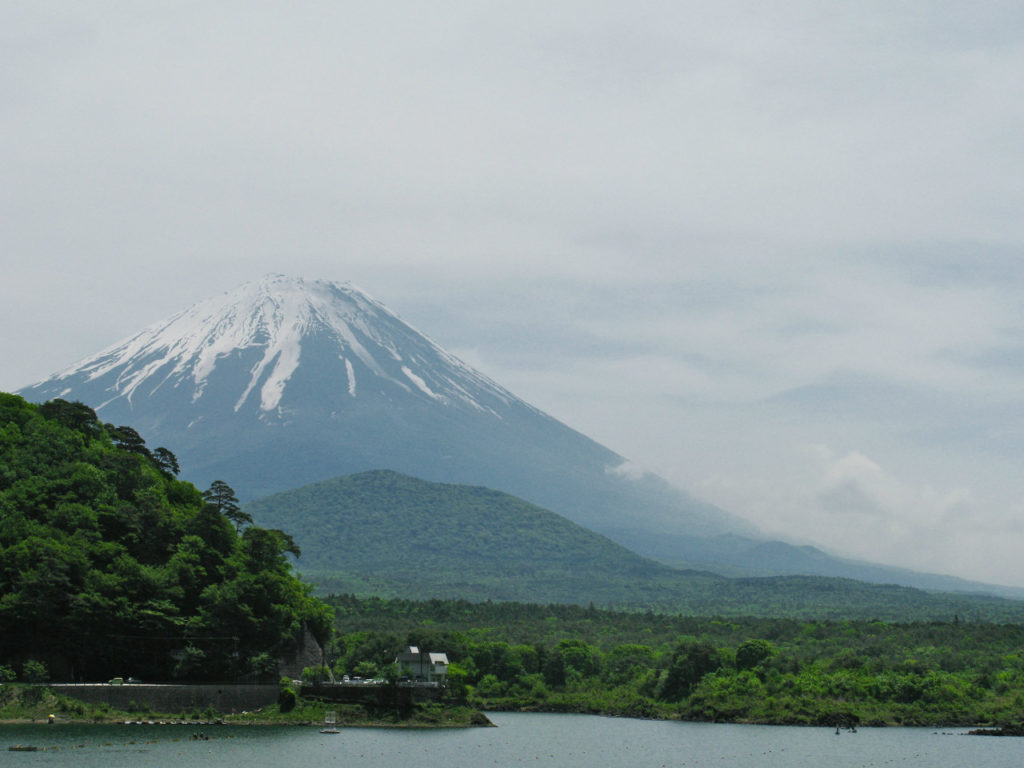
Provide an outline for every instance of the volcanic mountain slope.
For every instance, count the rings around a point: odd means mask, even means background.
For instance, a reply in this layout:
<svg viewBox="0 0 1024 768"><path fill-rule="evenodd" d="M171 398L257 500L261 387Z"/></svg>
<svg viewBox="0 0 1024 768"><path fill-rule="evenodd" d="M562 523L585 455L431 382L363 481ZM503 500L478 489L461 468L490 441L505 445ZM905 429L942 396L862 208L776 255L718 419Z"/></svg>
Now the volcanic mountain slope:
<svg viewBox="0 0 1024 768"><path fill-rule="evenodd" d="M758 536L750 524L689 496L655 476L628 473L625 459L531 406L449 354L376 301L347 284L303 280L274 275L203 301L19 393L36 402L58 397L90 404L105 422L133 425L151 444L167 446L178 455L184 474L201 484L224 478L244 501L340 475L385 468L433 481L481 485L511 493L617 540L667 534L704 537L727 533Z"/></svg>

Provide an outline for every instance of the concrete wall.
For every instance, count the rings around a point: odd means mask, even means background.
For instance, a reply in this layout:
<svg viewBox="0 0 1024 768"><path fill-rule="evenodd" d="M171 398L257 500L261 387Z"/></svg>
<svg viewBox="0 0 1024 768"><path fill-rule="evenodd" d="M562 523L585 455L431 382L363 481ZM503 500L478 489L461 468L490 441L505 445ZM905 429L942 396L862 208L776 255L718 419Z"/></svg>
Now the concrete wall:
<svg viewBox="0 0 1024 768"><path fill-rule="evenodd" d="M279 686L274 684L250 685L178 685L132 684L117 685L101 684L51 684L50 688L56 692L90 703L106 703L117 709L128 709L129 703L166 714L187 713L212 707L222 713L251 711L276 702L279 694Z"/></svg>
<svg viewBox="0 0 1024 768"><path fill-rule="evenodd" d="M274 684L214 685L133 684L120 685L100 684L49 684L51 690L88 703L97 704L105 703L116 709L128 710L130 704L137 708L148 708L156 712L168 714L190 713L212 707L219 712L230 713L254 710L276 703L279 693L279 686ZM357 703L373 707L408 709L416 702L443 700L446 692L440 686L373 686L327 684L325 685L302 685L300 696L342 703Z"/></svg>

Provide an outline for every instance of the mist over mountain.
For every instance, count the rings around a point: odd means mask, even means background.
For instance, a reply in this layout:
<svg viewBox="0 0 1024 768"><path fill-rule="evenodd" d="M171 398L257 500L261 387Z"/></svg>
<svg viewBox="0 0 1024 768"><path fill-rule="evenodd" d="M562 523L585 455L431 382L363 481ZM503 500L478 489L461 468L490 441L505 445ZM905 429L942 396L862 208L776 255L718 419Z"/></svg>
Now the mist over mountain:
<svg viewBox="0 0 1024 768"><path fill-rule="evenodd" d="M680 567L715 570L734 575L807 574L837 576L934 589L985 591L985 585L837 558L811 548L767 541L752 525L667 483L525 402L440 347L380 303L350 285L272 275L198 303L18 393L35 402L61 398L90 404L104 422L134 426L151 445L164 445L178 455L183 475L204 486L217 479L226 480L244 502L339 476L375 470L389 470L435 482L484 486L516 496L604 535L638 553Z"/></svg>
<svg viewBox="0 0 1024 768"><path fill-rule="evenodd" d="M433 481L482 485L513 494L614 538L667 533L702 537L728 533L757 537L755 527L674 487L655 475L634 473L625 459L526 403L441 348L382 305L350 285L271 276L201 302L20 392L34 402L58 397L85 402L106 422L132 425L152 444L166 445L178 455L184 474L199 483L226 479L245 501L333 477L376 469L389 469Z"/></svg>

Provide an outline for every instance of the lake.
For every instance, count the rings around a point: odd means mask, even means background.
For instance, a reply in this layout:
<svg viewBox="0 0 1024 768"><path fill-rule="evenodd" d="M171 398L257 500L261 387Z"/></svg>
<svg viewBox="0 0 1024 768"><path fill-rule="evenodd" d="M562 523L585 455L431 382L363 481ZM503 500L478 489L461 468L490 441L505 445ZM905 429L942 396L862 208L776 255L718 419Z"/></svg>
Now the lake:
<svg viewBox="0 0 1024 768"><path fill-rule="evenodd" d="M0 747L3 766L75 766L79 768L133 768L149 766L244 766L248 768L339 765L372 768L458 768L546 766L593 768L702 766L776 768L842 768L889 764L900 766L1018 768L1024 763L1024 740L1018 738L968 737L963 729L867 728L835 735L834 729L687 723L555 714L491 713L496 728L419 730L365 728L343 729L340 735L321 735L316 728L273 726L204 726L208 741L194 741L191 737L199 728L176 726L0 725ZM27 744L47 749L34 752L8 752L8 745Z"/></svg>

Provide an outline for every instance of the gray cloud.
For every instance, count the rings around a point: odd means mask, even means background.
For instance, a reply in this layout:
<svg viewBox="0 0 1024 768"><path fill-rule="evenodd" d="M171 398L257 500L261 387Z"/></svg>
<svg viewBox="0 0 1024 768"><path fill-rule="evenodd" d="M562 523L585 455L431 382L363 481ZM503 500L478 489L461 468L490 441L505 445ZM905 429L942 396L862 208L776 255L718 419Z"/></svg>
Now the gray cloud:
<svg viewBox="0 0 1024 768"><path fill-rule="evenodd" d="M203 297L273 271L352 281L519 394L632 459L763 525L859 553L881 537L867 525L843 530L807 524L826 517L828 468L849 456L869 456L886 483L859 476L851 489L868 492L895 543L878 556L915 558L911 565L1024 584L1024 570L1007 545L1024 543L1007 520L1020 516L1020 349L1024 182L1023 10L1013 5L923 1L847 4L726 2L439 4L312 2L293 7L271 2L70 4L42 2L0 2L0 241L4 255L0 295L0 388L21 387ZM954 554L943 535L974 543ZM832 464L817 457L814 446L829 446ZM905 547L915 530L929 546ZM973 520L969 533L950 525L959 518Z"/></svg>

